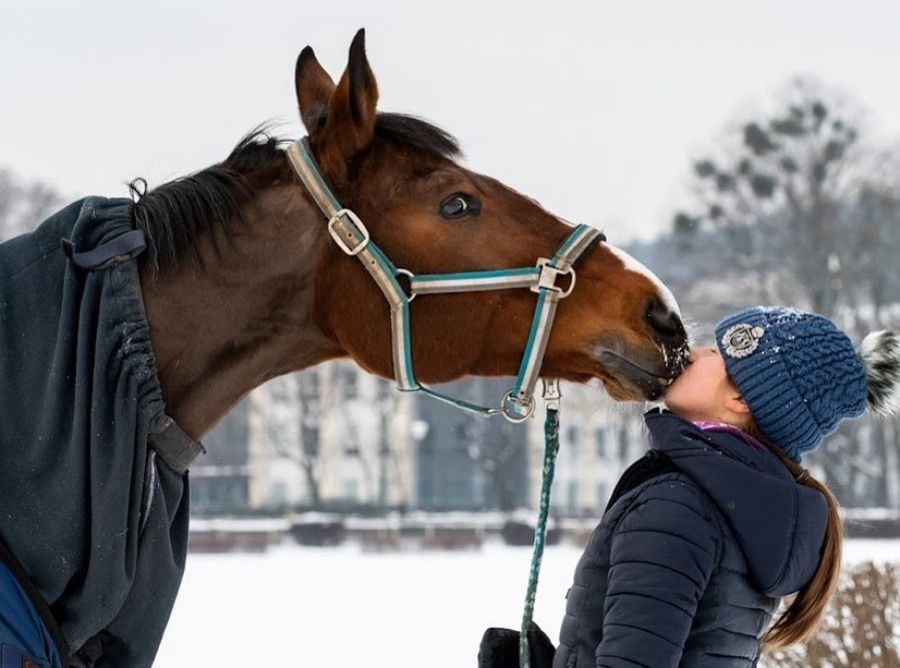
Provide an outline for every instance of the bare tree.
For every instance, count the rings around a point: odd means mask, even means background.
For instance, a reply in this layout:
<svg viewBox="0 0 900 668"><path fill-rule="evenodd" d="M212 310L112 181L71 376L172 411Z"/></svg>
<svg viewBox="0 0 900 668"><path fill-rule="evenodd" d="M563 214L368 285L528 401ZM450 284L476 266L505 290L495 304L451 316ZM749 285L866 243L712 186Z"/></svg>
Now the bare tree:
<svg viewBox="0 0 900 668"><path fill-rule="evenodd" d="M12 175L8 170L0 169L0 242L14 235L12 221L13 212L15 211L17 201L19 197L19 189Z"/></svg>
<svg viewBox="0 0 900 668"><path fill-rule="evenodd" d="M720 158L706 157L694 163L696 212L677 214L674 223L676 232L685 236L703 222L722 230L726 237L730 265L739 271L756 271L762 276L785 271L805 288L805 296L813 310L829 317L834 311L841 288L838 278L846 218L842 214L844 205L857 183L857 166L863 163L857 127L859 115L846 100L811 81L799 79L793 82L777 102L777 112L767 117L747 121L740 129L740 140Z"/></svg>
<svg viewBox="0 0 900 668"><path fill-rule="evenodd" d="M900 272L895 261L900 254L900 184L873 180L863 184L847 214L851 220L846 225L846 259L842 265L843 283L847 288L849 302L864 307L853 309L853 327L859 340L870 331L899 325L891 320L886 308L895 296ZM899 485L895 462L900 461L900 442L896 437L896 420L874 420L870 420L871 452L861 453L871 467L874 463L875 475L864 479L859 486L863 489L868 501L879 506L887 506L900 495Z"/></svg>
<svg viewBox="0 0 900 668"><path fill-rule="evenodd" d="M316 509L321 507L320 484L320 439L321 407L319 370L313 369L300 374L291 374L275 379L268 384L270 399L269 408L268 437L277 456L291 461L298 465L305 480L309 505Z"/></svg>
<svg viewBox="0 0 900 668"><path fill-rule="evenodd" d="M62 199L55 189L41 182L24 183L7 169L0 169L0 242L27 231L35 226L61 205Z"/></svg>
<svg viewBox="0 0 900 668"><path fill-rule="evenodd" d="M840 585L816 634L809 642L786 649L763 654L760 665L784 668L819 666L828 666L854 668L865 666L879 666L885 668L900 668L900 639L897 632L900 627L900 572L895 564L889 562L879 565L872 562L866 562L850 568L842 574Z"/></svg>
<svg viewBox="0 0 900 668"><path fill-rule="evenodd" d="M813 81L796 79L772 101L773 113L756 115L738 127L722 151L694 162L693 211L679 213L674 220L675 237L688 240L699 237L699 230L714 231L726 242L719 247L732 282L751 277L744 302L788 303L829 317L858 340L874 329L897 325L886 320L885 311L900 289L900 269L895 260L900 250L900 188L893 177L899 154L891 150L875 150L861 141L862 113L851 100ZM900 447L893 424L866 419L844 422L819 451L810 454L810 464L823 467L827 480L845 505L887 505L897 494L893 462L900 461Z"/></svg>

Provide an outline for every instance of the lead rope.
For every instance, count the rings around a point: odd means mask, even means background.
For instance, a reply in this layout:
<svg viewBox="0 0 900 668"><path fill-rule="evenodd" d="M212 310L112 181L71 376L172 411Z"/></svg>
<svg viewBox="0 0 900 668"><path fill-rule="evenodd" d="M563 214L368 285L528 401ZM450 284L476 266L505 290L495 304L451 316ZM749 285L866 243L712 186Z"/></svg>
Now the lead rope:
<svg viewBox="0 0 900 668"><path fill-rule="evenodd" d="M545 448L543 457L541 490L540 494L538 518L535 530L534 543L520 634L519 653L519 668L530 668L530 655L528 632L532 620L539 574L545 542L547 521L549 512L551 488L555 470L555 463L559 445L559 392L557 380L544 380L544 397L546 401L546 415L544 425Z"/></svg>

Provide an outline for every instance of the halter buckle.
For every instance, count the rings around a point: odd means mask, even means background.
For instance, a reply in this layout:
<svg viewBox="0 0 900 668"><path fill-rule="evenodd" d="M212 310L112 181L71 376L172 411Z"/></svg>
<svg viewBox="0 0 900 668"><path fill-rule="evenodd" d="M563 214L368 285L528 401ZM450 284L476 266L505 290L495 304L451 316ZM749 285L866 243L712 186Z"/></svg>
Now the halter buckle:
<svg viewBox="0 0 900 668"><path fill-rule="evenodd" d="M538 294L542 290L549 290L557 293L560 299L568 296L573 290L575 285L576 277L573 267L571 265L565 269L560 269L551 265L551 259L542 257L537 260L536 266L540 269L540 272L537 284L530 286L530 290ZM567 288L564 289L556 285L556 279L561 275L566 275L567 273L570 277L570 282Z"/></svg>
<svg viewBox="0 0 900 668"><path fill-rule="evenodd" d="M351 209L343 208L333 214L326 225L331 236L344 253L351 256L356 256L365 249L370 240L370 235L366 227L357 215ZM336 226L345 216L350 219L353 224L362 234L363 238L353 246L349 246ZM353 235L347 234L348 238L353 239Z"/></svg>

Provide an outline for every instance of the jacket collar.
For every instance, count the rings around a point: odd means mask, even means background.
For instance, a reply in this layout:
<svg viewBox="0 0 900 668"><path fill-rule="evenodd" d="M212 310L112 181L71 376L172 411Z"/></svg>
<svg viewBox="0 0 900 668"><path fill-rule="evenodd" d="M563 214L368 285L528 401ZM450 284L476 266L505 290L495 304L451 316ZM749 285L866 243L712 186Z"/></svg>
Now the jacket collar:
<svg viewBox="0 0 900 668"><path fill-rule="evenodd" d="M701 427L665 408L658 407L643 413L653 447L667 454L678 468L687 475L711 497L728 522L744 554L752 576L760 590L771 596L782 596L798 590L811 578L818 566L828 515L826 500L818 491L796 483L792 475L773 453L749 435L726 425Z"/></svg>

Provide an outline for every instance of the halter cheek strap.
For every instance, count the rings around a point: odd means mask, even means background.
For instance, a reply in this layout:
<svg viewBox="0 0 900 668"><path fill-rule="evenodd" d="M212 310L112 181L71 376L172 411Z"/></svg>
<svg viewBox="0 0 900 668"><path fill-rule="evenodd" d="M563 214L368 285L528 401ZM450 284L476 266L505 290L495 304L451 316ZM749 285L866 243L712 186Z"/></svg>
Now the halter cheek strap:
<svg viewBox="0 0 900 668"><path fill-rule="evenodd" d="M551 258L539 258L534 267L510 268L471 272L415 275L394 265L371 238L365 225L354 212L342 206L326 184L316 164L307 137L287 146L286 152L292 167L326 218L329 234L344 253L358 258L381 290L391 307L392 355L395 379L400 391L421 391L463 409L487 415L502 414L510 421L518 422L528 418L535 409L534 392L558 302L570 294L575 285L574 265L581 256L606 238L602 232L586 225L576 225ZM409 304L417 295L506 289L527 287L538 295L531 327L514 386L504 397L499 407L485 407L441 393L417 382L413 367L410 327ZM410 279L410 295L406 293L396 278L402 274ZM556 284L559 277L568 277L568 283L564 288Z"/></svg>

